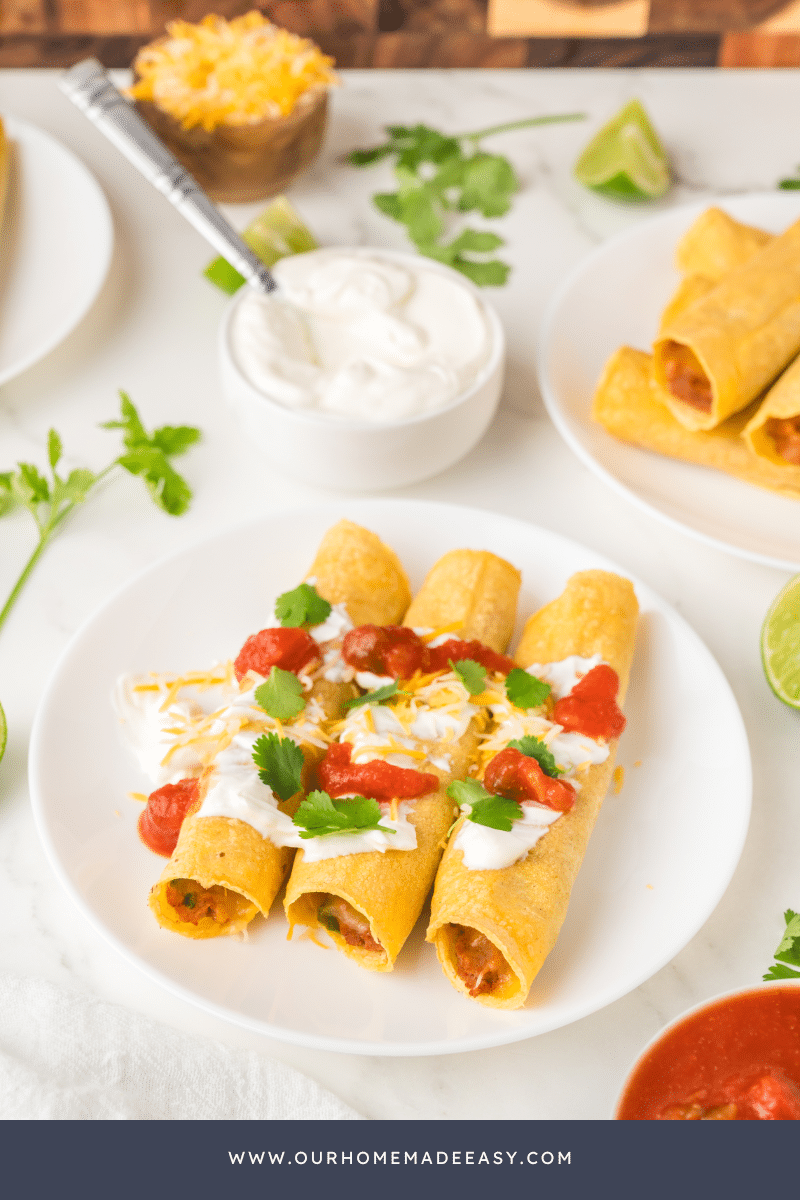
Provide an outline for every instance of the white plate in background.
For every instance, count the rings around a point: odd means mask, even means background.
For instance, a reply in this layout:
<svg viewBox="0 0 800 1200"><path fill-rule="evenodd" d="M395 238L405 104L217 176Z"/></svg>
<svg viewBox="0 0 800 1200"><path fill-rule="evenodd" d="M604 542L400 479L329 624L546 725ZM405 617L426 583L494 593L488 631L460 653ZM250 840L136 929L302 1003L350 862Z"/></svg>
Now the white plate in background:
<svg viewBox="0 0 800 1200"><path fill-rule="evenodd" d="M624 343L649 352L662 311L680 279L674 264L675 243L712 201L675 208L637 225L603 243L578 265L554 296L543 321L539 363L540 386L550 416L569 446L591 470L626 498L655 517L707 543L753 561L800 571L800 502L782 497L714 470L682 462L619 441L590 419L592 396L606 360ZM800 216L800 193L776 191L721 199L713 202L739 220L779 233Z"/></svg>
<svg viewBox="0 0 800 1200"><path fill-rule="evenodd" d="M135 828L141 805L126 794L150 789L121 740L109 697L116 678L124 672L179 671L234 656L247 636L265 625L275 597L305 576L323 532L343 516L375 530L401 556L416 590L435 559L454 547L490 548L523 569L520 619L559 594L571 573L588 568L618 569L587 548L521 521L492 513L433 503L392 500L349 502L276 515L226 532L156 564L123 588L81 628L56 666L37 714L30 749L30 781L36 820L52 866L86 917L126 958L163 986L222 1018L282 1040L319 1048L374 1055L442 1054L513 1042L566 1025L625 995L667 963L697 932L719 901L738 863L750 815L750 761L745 729L731 690L710 652L679 615L647 587L636 584L642 615L626 709L629 723L617 759L625 768L624 788L607 798L577 882L559 942L536 980L526 1007L514 1012L490 1010L460 995L446 981L420 921L391 974L374 974L296 934L291 944L280 904L266 921L257 916L246 940L191 941L158 928L145 901L165 862L142 846Z"/></svg>
<svg viewBox="0 0 800 1200"><path fill-rule="evenodd" d="M4 115L5 132L11 143L11 171L7 201L0 229L0 385L39 361L71 332L91 307L107 275L113 247L113 225L107 200L93 175L69 149L37 127Z"/></svg>

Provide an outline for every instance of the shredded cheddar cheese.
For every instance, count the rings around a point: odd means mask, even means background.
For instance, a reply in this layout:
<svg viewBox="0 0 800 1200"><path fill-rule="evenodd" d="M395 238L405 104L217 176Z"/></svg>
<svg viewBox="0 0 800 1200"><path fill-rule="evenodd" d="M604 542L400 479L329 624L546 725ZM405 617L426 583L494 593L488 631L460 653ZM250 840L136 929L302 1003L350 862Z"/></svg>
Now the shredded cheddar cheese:
<svg viewBox="0 0 800 1200"><path fill-rule="evenodd" d="M178 19L167 24L167 36L142 48L133 63L137 80L128 93L136 99L149 101L181 122L184 129L200 126L210 132L219 125L246 125L290 114L305 95L323 90L339 82L333 70L334 60L323 54L314 43L273 25L257 10L229 20L211 13L196 24Z"/></svg>
<svg viewBox="0 0 800 1200"><path fill-rule="evenodd" d="M614 794L619 796L624 784L624 767L620 765L617 765L613 773Z"/></svg>

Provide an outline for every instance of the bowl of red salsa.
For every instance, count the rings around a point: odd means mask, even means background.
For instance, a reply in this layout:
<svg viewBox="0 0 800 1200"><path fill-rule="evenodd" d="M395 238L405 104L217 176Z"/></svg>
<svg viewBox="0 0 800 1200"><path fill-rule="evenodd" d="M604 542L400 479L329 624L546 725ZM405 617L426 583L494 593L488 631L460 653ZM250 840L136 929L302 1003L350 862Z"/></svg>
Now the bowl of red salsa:
<svg viewBox="0 0 800 1200"><path fill-rule="evenodd" d="M614 1116L618 1120L800 1120L800 981L778 981L732 991L704 1002L675 1019L649 1043L637 1060L626 1081Z"/></svg>

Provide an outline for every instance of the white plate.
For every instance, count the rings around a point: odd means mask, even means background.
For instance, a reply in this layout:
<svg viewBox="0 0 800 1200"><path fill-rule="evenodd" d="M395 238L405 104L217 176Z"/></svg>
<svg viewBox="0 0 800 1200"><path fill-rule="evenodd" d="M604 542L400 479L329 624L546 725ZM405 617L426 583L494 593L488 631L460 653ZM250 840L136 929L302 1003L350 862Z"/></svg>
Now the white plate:
<svg viewBox="0 0 800 1200"><path fill-rule="evenodd" d="M4 119L7 134L13 145L9 196L0 232L0 385L35 364L67 336L91 307L107 274L113 246L113 229L110 211L102 190L87 168L65 146L41 130L16 119Z"/></svg>
<svg viewBox="0 0 800 1200"><path fill-rule="evenodd" d="M686 229L712 201L677 208L637 225L601 245L575 268L551 302L543 323L540 356L540 384L550 416L570 447L594 472L638 507L707 543L752 560L792 570L800 570L800 503L749 485L713 470L683 463L620 442L590 420L590 407L596 383L607 358L623 343L649 351L663 307L680 279L674 266L675 244ZM778 232L800 216L800 193L774 192L713 201L736 218Z"/></svg>
<svg viewBox="0 0 800 1200"><path fill-rule="evenodd" d="M528 1006L516 1012L491 1011L455 993L440 971L434 949L424 943L424 922L417 927L392 974L373 974L299 936L289 944L280 905L267 922L257 918L247 940L188 941L158 928L146 905L147 893L164 866L137 838L136 820L142 807L126 793L149 789L119 737L110 702L112 684L121 672L186 669L235 655L247 635L263 626L274 597L305 574L324 530L344 515L376 531L399 553L416 588L435 559L453 546L489 547L524 570L521 616L557 595L574 570L611 565L590 550L528 524L487 512L421 502L369 501L280 514L218 536L155 565L121 591L79 631L57 665L37 715L30 750L30 779L37 824L54 869L85 915L118 950L160 984L217 1015L284 1040L320 1048L379 1055L439 1054L491 1046L523 1039L567 1024L623 996L669 961L701 927L721 897L740 856L750 813L750 761L745 729L728 684L707 649L679 616L644 585L636 585L643 612L628 703L629 724L619 754L626 771L623 792L608 797L577 882L561 938L535 983Z"/></svg>

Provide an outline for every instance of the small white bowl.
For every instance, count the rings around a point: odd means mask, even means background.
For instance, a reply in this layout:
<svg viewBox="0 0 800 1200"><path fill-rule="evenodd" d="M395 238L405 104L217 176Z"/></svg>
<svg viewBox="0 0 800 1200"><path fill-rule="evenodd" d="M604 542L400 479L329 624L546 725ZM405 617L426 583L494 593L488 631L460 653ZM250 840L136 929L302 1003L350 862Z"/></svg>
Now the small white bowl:
<svg viewBox="0 0 800 1200"><path fill-rule="evenodd" d="M377 491L408 485L442 472L466 454L479 441L494 416L502 390L505 361L505 339L502 325L495 311L464 276L450 268L419 255L369 248L347 248L348 254L388 260L413 269L424 268L443 273L473 293L486 314L491 344L488 359L472 384L445 407L432 413L390 423L375 424L361 420L335 420L310 411L292 409L274 400L251 384L237 363L231 345L231 325L247 288L237 292L226 312L220 329L219 352L223 392L249 439L255 443L274 467L310 484L339 491Z"/></svg>
<svg viewBox="0 0 800 1200"><path fill-rule="evenodd" d="M615 1107L614 1119L658 1119L654 1118L625 1118L620 1115L623 1109L629 1089L646 1067L652 1052L670 1037L672 1033L702 1014L726 1007L732 1001L784 989L796 992L796 1011L800 1017L800 980L788 979L770 981L730 990L703 1001L679 1015L658 1032L642 1050L629 1070ZM709 1040L707 1047L708 1054L712 1056L716 1047L723 1048L723 1042ZM679 1099L665 1094L658 1101L662 1107ZM777 1067L781 1065L773 1060L763 1063L765 1067Z"/></svg>

